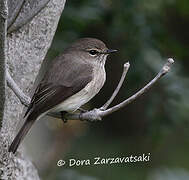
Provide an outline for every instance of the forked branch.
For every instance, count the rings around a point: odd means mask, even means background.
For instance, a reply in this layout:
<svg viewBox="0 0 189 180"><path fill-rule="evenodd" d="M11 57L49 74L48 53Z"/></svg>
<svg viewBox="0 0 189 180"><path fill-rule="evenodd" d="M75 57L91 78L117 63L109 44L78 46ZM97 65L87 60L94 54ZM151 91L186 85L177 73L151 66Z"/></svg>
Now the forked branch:
<svg viewBox="0 0 189 180"><path fill-rule="evenodd" d="M99 109L103 110L106 110L112 102L118 93L123 83L127 73L130 66L129 62L128 62L124 64L123 71L122 75L117 87L114 91L112 95L108 101Z"/></svg>
<svg viewBox="0 0 189 180"><path fill-rule="evenodd" d="M108 108L108 107L114 99L118 93L122 85L128 70L130 66L128 62L124 64L124 69L119 83L117 87L108 101L100 108L96 108L92 110L86 112L78 113L70 113L66 115L66 118L70 120L80 120L95 121L103 119L101 118L108 115L126 106L135 100L142 95L148 90L163 76L168 73L174 61L172 58L169 58L158 74L145 86L136 93L127 99L120 103L110 108ZM16 95L24 105L28 106L30 101L30 98L24 94L11 77L7 70L6 73L6 79L8 83L8 86L13 90ZM48 115L53 117L60 118L61 118L61 114L59 113L48 113Z"/></svg>

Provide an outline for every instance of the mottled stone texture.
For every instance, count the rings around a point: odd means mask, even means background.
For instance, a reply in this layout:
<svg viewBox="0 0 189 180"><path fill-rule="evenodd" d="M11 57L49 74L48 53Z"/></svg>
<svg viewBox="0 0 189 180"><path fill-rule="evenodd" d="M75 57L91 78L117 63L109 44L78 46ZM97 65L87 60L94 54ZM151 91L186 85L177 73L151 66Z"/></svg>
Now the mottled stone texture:
<svg viewBox="0 0 189 180"><path fill-rule="evenodd" d="M9 12L8 17L7 24L8 28L11 26L19 13L20 10L23 4L24 0L8 0L8 7L10 14Z"/></svg>
<svg viewBox="0 0 189 180"><path fill-rule="evenodd" d="M65 0L50 0L46 6L29 22L23 26L18 30L8 34L7 41L7 66L11 75L22 90L28 95L30 89L31 89L37 75L41 64L49 48L53 38L58 22L60 16L64 7ZM15 134L16 126L22 118L23 105L19 101L12 91L8 88L6 88L6 97L5 116L3 120L0 135L0 179L23 180L34 180L39 179L37 171L30 161L21 153L17 153L16 156L11 154L7 152L8 147L12 141ZM26 7L22 7L24 12L28 7L28 3ZM32 0L27 2L33 2Z"/></svg>
<svg viewBox="0 0 189 180"><path fill-rule="evenodd" d="M8 3L9 12L10 12L9 14L8 23L8 32L12 32L12 31L16 30L21 27L28 22L40 11L44 8L49 1L50 0L26 0L28 1L20 0L9 0Z"/></svg>
<svg viewBox="0 0 189 180"><path fill-rule="evenodd" d="M5 73L6 55L6 34L7 22L8 14L7 1L5 0L4 1L0 1L0 99L0 128L2 124L2 121L4 114L5 95Z"/></svg>

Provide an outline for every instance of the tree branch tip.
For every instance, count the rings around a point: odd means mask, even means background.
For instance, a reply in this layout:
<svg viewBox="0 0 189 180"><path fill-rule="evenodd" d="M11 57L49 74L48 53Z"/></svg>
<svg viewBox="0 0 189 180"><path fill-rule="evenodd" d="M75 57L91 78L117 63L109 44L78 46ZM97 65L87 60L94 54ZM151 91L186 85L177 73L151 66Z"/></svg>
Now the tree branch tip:
<svg viewBox="0 0 189 180"><path fill-rule="evenodd" d="M162 71L163 69L163 73L165 73L169 72L169 71L171 67L170 67L174 62L173 58L168 58L167 63L163 66Z"/></svg>
<svg viewBox="0 0 189 180"><path fill-rule="evenodd" d="M167 61L167 63L165 64L160 72L161 76L164 75L170 71L171 67L171 66L174 62L173 58L168 58Z"/></svg>
<svg viewBox="0 0 189 180"><path fill-rule="evenodd" d="M174 63L174 59L172 58L168 58L168 63L173 64Z"/></svg>
<svg viewBox="0 0 189 180"><path fill-rule="evenodd" d="M127 61L124 65L124 69L128 69L130 67L130 63L128 62Z"/></svg>
<svg viewBox="0 0 189 180"><path fill-rule="evenodd" d="M169 73L170 67L171 66L166 66L168 65L164 66L162 70L163 70L163 74L167 73L168 71Z"/></svg>

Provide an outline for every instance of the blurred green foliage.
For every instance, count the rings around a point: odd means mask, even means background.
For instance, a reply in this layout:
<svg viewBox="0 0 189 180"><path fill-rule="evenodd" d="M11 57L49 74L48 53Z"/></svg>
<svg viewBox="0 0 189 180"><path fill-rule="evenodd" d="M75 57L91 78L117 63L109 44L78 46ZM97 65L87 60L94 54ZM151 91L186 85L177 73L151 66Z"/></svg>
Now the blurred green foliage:
<svg viewBox="0 0 189 180"><path fill-rule="evenodd" d="M117 54L112 55L107 62L106 66L107 72L107 82L102 90L91 103L91 107L100 107L110 96L117 84L121 75L124 62L129 61L131 65L125 82L118 96L113 104L117 103L129 96L145 85L160 69L168 57L173 57L175 62L170 73L158 82L149 92L127 107L105 118L103 122L90 124L90 128L86 135L75 140L69 152L66 156L67 159L74 156L84 159L98 155L108 157L114 155L126 155L138 153L148 152L152 153L151 162L120 166L85 167L75 168L74 170L100 180L112 180L116 179L121 180L129 179L136 180L159 180L157 174L153 176L154 171L163 167L170 168L180 168L189 171L189 160L188 156L189 146L188 136L189 138L189 81L188 77L189 73L188 69L189 65L189 0L124 0L95 0L97 1L84 0L74 1L67 1L65 8L61 17L54 41L48 54L49 59L62 52L65 47L75 40L82 37L94 37L103 40L109 47L120 50ZM51 179L61 179L61 175L63 168L54 168L54 173L47 173ZM162 173L159 169L157 173ZM185 176L187 180L189 176Z"/></svg>

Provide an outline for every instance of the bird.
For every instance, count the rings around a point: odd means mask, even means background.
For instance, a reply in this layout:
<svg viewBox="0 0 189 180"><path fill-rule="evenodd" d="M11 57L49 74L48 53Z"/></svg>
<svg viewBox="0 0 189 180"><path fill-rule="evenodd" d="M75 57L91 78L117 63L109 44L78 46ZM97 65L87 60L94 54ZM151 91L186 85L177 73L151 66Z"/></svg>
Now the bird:
<svg viewBox="0 0 189 180"><path fill-rule="evenodd" d="M28 132L31 128L34 122L39 119L43 116L50 112L61 112L63 120L66 113L72 113L79 109L83 105L93 98L100 90L103 86L106 80L105 64L108 55L117 51L118 50L107 48L104 42L98 39L94 38L80 38L74 42L67 48L63 52L63 53L52 60L51 65L47 69L43 78L40 82L36 88L29 105L24 116L26 120L11 144L8 151L14 153L16 152L20 144Z"/></svg>

